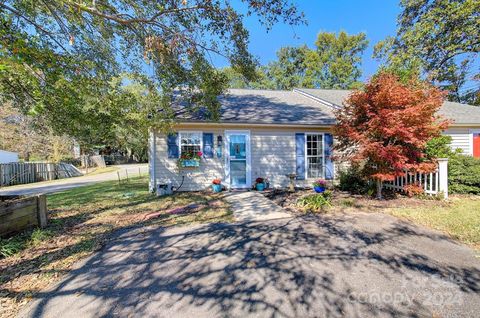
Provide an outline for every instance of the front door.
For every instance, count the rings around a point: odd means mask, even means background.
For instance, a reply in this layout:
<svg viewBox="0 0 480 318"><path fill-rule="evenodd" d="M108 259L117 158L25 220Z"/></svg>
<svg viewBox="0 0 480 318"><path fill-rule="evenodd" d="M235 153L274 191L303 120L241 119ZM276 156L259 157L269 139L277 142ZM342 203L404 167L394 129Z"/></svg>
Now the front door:
<svg viewBox="0 0 480 318"><path fill-rule="evenodd" d="M474 133L473 136L473 157L478 158L480 158L480 133Z"/></svg>
<svg viewBox="0 0 480 318"><path fill-rule="evenodd" d="M246 131L226 131L226 181L230 188L248 188L251 186L250 147L250 133Z"/></svg>

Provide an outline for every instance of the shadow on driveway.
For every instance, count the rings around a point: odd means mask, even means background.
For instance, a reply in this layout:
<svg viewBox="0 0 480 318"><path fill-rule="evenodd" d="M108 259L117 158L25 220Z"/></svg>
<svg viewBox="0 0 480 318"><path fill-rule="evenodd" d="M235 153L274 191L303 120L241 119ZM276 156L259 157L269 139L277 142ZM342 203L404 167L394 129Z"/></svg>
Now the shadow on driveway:
<svg viewBox="0 0 480 318"><path fill-rule="evenodd" d="M214 224L178 228L137 228L120 233L107 246L74 269L65 280L46 293L40 293L23 315L39 317L105 317L109 316L168 317L244 317L248 316L271 317L339 317L350 316L387 317L476 316L480 310L480 266L469 248L455 243L440 234L418 228L386 215L372 213L334 216L309 216L291 219L280 219L263 222L236 224Z"/></svg>

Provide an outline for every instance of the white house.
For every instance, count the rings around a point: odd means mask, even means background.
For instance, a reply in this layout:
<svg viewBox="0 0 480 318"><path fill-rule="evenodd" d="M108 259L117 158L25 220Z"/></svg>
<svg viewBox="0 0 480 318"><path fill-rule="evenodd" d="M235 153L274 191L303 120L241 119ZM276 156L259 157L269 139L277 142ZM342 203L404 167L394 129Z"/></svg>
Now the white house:
<svg viewBox="0 0 480 318"><path fill-rule="evenodd" d="M268 178L272 187L286 187L289 182L289 174L295 174L299 186L310 185L312 180L318 178L333 179L335 175L335 164L332 160L333 128L335 121L333 110L341 105L351 91L345 90L297 89L291 91L232 89L226 95L219 98L221 105L220 120L215 122L207 120L201 111L194 114L185 111L180 102L177 106L175 132L168 136L152 129L149 140L150 158L150 186L152 190L159 184L170 184L182 191L200 190L209 186L214 178L220 178L226 186L234 188L250 188L257 177ZM439 112L453 122L445 134L452 136L452 148L461 148L464 154L480 157L480 108L446 101ZM183 154L202 152L201 162L178 162ZM186 163L187 167L179 166Z"/></svg>
<svg viewBox="0 0 480 318"><path fill-rule="evenodd" d="M4 163L17 162L18 162L18 153L6 151L4 150L0 150L0 164Z"/></svg>

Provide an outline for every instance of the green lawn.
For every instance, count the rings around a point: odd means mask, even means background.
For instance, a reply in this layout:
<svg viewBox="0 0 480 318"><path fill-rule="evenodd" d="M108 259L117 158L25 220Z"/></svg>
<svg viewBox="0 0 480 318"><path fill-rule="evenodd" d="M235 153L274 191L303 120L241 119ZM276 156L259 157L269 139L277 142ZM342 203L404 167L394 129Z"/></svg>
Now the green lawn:
<svg viewBox="0 0 480 318"><path fill-rule="evenodd" d="M156 197L148 192L148 178L131 178L130 181L119 184L115 180L82 187L56 194L49 195L47 201L49 212L49 225L44 229L35 229L23 232L9 239L0 239L0 264L0 302L7 311L16 312L19 306L35 293L43 289L66 273L76 261L84 258L103 245L113 231L132 226L157 224L163 226L207 222L226 222L234 220L227 204L222 198L222 194L204 193L180 193L164 197ZM171 214L165 212L171 209L184 206L195 202L198 207L183 214ZM146 221L145 216L152 213L159 213L157 217Z"/></svg>
<svg viewBox="0 0 480 318"><path fill-rule="evenodd" d="M480 196L452 196L450 204L434 206L430 205L415 207L389 209L389 213L395 216L406 219L418 224L442 231L446 233L453 238L467 244L472 246L477 249L480 249Z"/></svg>

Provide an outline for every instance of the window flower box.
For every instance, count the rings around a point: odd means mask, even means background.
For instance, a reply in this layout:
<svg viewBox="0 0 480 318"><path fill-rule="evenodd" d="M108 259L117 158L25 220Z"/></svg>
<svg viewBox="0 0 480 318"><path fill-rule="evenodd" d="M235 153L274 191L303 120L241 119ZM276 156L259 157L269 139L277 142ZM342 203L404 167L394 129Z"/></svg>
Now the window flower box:
<svg viewBox="0 0 480 318"><path fill-rule="evenodd" d="M179 158L178 163L181 168L195 168L200 166L200 162L203 155L203 153L201 152L185 152L187 153L182 153L181 157Z"/></svg>
<svg viewBox="0 0 480 318"><path fill-rule="evenodd" d="M200 165L200 160L196 159L183 159L185 160L181 160L180 165L185 168L192 167L199 167Z"/></svg>

